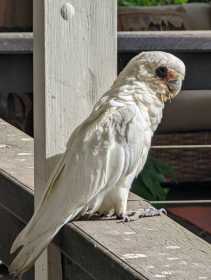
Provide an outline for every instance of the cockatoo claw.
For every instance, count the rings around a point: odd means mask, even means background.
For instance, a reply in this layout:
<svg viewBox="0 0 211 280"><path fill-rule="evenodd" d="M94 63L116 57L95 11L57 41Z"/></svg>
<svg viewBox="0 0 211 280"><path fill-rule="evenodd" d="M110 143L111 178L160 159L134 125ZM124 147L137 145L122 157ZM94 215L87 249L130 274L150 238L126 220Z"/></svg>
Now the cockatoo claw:
<svg viewBox="0 0 211 280"><path fill-rule="evenodd" d="M124 223L132 221L131 220L131 218L127 215L119 215L118 214L117 219L121 221L120 222Z"/></svg>
<svg viewBox="0 0 211 280"><path fill-rule="evenodd" d="M167 213L166 209L162 208L161 209L157 209L153 207L148 207L150 208L145 208L143 213L139 215L139 218L147 217L160 216L162 214L168 215L167 214Z"/></svg>
<svg viewBox="0 0 211 280"><path fill-rule="evenodd" d="M150 208L139 209L136 211L131 211L129 212L125 215L117 215L117 219L121 220L120 222L124 223L129 222L135 221L141 218L149 217L160 216L163 214L167 215L167 213L166 209L162 208L161 209L157 209L153 207L148 207Z"/></svg>

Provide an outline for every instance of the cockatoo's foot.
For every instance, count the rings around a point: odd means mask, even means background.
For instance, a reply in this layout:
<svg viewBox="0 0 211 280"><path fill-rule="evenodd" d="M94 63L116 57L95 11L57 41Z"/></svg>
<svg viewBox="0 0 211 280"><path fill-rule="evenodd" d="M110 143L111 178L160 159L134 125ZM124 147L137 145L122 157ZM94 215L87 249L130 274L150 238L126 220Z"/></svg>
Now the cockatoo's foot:
<svg viewBox="0 0 211 280"><path fill-rule="evenodd" d="M122 214L116 215L117 219L124 223L126 222L130 222L135 220L134 217L136 213L135 211L130 211L128 212L126 213L128 214Z"/></svg>
<svg viewBox="0 0 211 280"><path fill-rule="evenodd" d="M117 215L117 219L121 221L119 222L123 222L123 223L131 221L131 218L126 214L119 214L121 215Z"/></svg>
<svg viewBox="0 0 211 280"><path fill-rule="evenodd" d="M139 218L147 217L160 216L162 214L163 214L167 215L167 211L163 208L159 209L157 209L153 207L148 207L150 208L145 208L144 211L142 209L142 213L139 214Z"/></svg>
<svg viewBox="0 0 211 280"><path fill-rule="evenodd" d="M127 214L123 215L117 215L117 219L121 220L121 222L129 222L138 220L140 218L148 217L161 216L159 215L163 214L167 215L167 211L163 208L159 209L157 209L153 207L148 207L150 208L139 209L135 211L128 212Z"/></svg>

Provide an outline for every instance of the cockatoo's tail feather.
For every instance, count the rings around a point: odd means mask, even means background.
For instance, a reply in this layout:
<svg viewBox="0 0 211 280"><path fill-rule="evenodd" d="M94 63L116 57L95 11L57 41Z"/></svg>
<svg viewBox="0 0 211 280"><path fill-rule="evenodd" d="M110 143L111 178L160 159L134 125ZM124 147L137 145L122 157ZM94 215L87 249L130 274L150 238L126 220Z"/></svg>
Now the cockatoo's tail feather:
<svg viewBox="0 0 211 280"><path fill-rule="evenodd" d="M62 171L64 167L64 159L62 158L56 166L56 167L50 177L47 186L48 184L48 187L44 193L44 194L41 200L40 204L37 208L33 216L27 225L19 234L16 238L11 247L10 252L12 254L20 247L24 245L26 240L27 234L32 231L33 231L34 225L35 227L37 221L36 217L40 217L42 212L44 213L45 203L50 192L51 192L55 182L58 178Z"/></svg>
<svg viewBox="0 0 211 280"><path fill-rule="evenodd" d="M33 216L28 224L18 236L11 247L11 254L20 248L19 252L9 267L10 274L20 275L31 267L38 257L47 246L64 224L83 213L93 214L97 211L106 215L110 210L120 217L126 214L128 194L133 180L143 168L150 148L152 136L162 118L163 102L176 96L180 90L185 73L184 64L177 58L171 54L160 52L145 52L133 58L126 68L122 71L110 90L97 103L89 117L75 130L71 136L64 155L57 165L49 180L46 190Z"/></svg>

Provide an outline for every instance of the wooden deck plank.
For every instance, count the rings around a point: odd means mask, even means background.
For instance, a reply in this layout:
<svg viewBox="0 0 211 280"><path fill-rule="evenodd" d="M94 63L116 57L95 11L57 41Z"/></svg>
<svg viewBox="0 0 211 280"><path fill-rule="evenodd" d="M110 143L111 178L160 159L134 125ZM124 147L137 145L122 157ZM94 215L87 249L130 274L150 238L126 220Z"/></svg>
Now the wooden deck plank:
<svg viewBox="0 0 211 280"><path fill-rule="evenodd" d="M211 245L206 242L184 228L166 216L162 215L161 217L145 218L129 223L121 223L113 219L105 219L85 221L77 221L66 225L59 235L61 249L67 255L88 274L91 278L105 280L108 275L113 274L109 279L151 279L149 280L161 279L176 280L181 279L190 280L205 279L209 280L211 275ZM0 160L0 168L9 173L19 181L27 185L29 182L31 189L33 186L33 168L26 168L32 166L33 156L33 140L15 128L1 120L0 123L0 151L1 155ZM129 202L129 209L132 210L148 207L148 204L136 196L132 195ZM18 161L20 154L30 153L30 155L20 156L26 160ZM105 274L99 270L108 264ZM2 200L7 201L6 196L2 197L2 190L0 190ZM13 195L15 200L15 194L10 191L9 195ZM21 215L25 212L24 209L18 213ZM25 142L23 138L31 139ZM22 200L20 204L24 207ZM102 275L99 279L100 272Z"/></svg>
<svg viewBox="0 0 211 280"><path fill-rule="evenodd" d="M13 126L8 124L4 120L0 119L0 161L0 168L6 172L25 185L33 189L34 183L34 165L33 144L33 139L24 133Z"/></svg>

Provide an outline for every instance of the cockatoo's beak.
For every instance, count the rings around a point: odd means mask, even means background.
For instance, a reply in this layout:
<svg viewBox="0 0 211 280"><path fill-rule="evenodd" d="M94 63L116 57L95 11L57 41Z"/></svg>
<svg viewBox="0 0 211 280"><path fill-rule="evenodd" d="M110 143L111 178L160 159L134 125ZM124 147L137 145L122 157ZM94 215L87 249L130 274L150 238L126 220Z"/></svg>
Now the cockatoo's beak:
<svg viewBox="0 0 211 280"><path fill-rule="evenodd" d="M182 82L184 79L184 77L180 74L178 73L174 70L169 70L166 78L166 82L169 92L168 96L166 96L166 100L165 101L169 100L171 101L180 91L182 87Z"/></svg>

